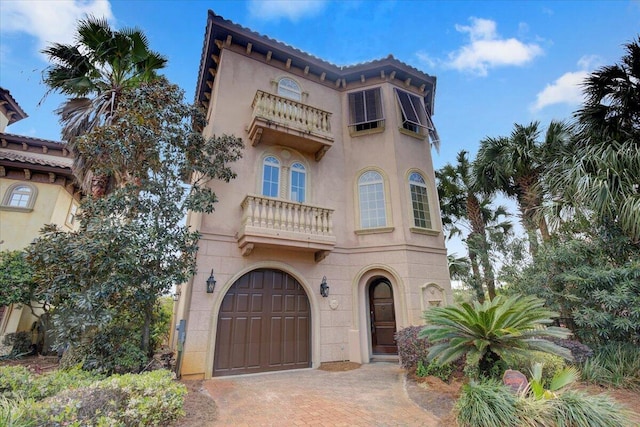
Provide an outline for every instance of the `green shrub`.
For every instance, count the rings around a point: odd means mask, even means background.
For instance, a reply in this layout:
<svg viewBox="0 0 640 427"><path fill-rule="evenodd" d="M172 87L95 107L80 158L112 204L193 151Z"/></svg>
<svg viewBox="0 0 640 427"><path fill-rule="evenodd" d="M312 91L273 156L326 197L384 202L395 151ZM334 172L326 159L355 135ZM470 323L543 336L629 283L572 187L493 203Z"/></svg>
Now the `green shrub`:
<svg viewBox="0 0 640 427"><path fill-rule="evenodd" d="M425 366L424 362L419 360L416 370L416 376L420 377L433 376L438 378L443 381L448 382L453 372L454 368L451 364L445 364L441 365L436 363L432 361Z"/></svg>
<svg viewBox="0 0 640 427"><path fill-rule="evenodd" d="M542 380L543 384L549 384L553 376L567 366L564 359L558 356L552 354L536 351L532 351L527 355L516 354L508 356L505 361L508 369L517 370L528 376L530 375L533 365L537 363L542 364Z"/></svg>
<svg viewBox="0 0 640 427"><path fill-rule="evenodd" d="M635 390L640 390L640 350L635 344L627 343L611 343L596 350L593 356L585 361L581 368L582 374L582 379L587 382L612 387L620 387Z"/></svg>
<svg viewBox="0 0 640 427"><path fill-rule="evenodd" d="M108 426L161 426L168 425L184 414L182 409L186 388L181 384L174 381L172 373L164 369L140 374L115 375L85 387L64 391L55 396L34 404L32 408L32 416L38 426L81 425Z"/></svg>
<svg viewBox="0 0 640 427"><path fill-rule="evenodd" d="M40 375L34 375L26 368L22 366L6 366L0 368L0 395L9 398L17 398L39 400L52 396L64 390L69 389L86 386L103 378L103 376L91 372L83 371L78 366L72 369L64 370L60 369L52 372Z"/></svg>
<svg viewBox="0 0 640 427"><path fill-rule="evenodd" d="M548 406L544 408L549 414L555 425L560 426L583 427L622 427L631 425L626 412L615 400L605 394L595 395L588 395L582 392L576 391L568 391L559 395L558 398L547 400Z"/></svg>
<svg viewBox="0 0 640 427"><path fill-rule="evenodd" d="M400 362L403 368L410 369L417 367L419 361L427 360L429 348L429 339L418 337L423 327L419 326L410 326L396 332L395 337L397 345Z"/></svg>
<svg viewBox="0 0 640 427"><path fill-rule="evenodd" d="M516 396L506 387L501 383L495 380L487 380L480 382L472 381L468 384L463 386L460 397L456 403L454 409L458 425L462 427L498 427L515 426L519 425L518 419L516 415Z"/></svg>
<svg viewBox="0 0 640 427"><path fill-rule="evenodd" d="M31 420L28 413L28 405L23 399L8 399L0 396L0 426L7 427L36 427L35 421Z"/></svg>

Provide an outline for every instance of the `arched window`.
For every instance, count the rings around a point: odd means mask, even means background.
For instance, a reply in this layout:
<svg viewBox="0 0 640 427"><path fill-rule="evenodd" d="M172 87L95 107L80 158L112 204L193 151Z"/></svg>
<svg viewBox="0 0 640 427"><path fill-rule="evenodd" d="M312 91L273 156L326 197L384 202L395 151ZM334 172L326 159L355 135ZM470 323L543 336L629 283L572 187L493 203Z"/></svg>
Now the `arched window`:
<svg viewBox="0 0 640 427"><path fill-rule="evenodd" d="M432 226L429 209L429 205L427 188L425 180L423 176L416 172L414 172L409 175L409 186L411 197L414 222L415 227L430 229L433 227Z"/></svg>
<svg viewBox="0 0 640 427"><path fill-rule="evenodd" d="M299 101L301 100L301 91L300 87L297 82L290 78L285 77L278 80L278 85L277 92L280 96Z"/></svg>
<svg viewBox="0 0 640 427"><path fill-rule="evenodd" d="M300 203L304 203L306 198L306 170L304 166L300 163L296 162L291 166L290 181L290 199Z"/></svg>
<svg viewBox="0 0 640 427"><path fill-rule="evenodd" d="M280 170L280 163L277 158L268 155L263 162L263 172L262 195L269 197L279 197Z"/></svg>
<svg viewBox="0 0 640 427"><path fill-rule="evenodd" d="M8 188L2 201L2 206L6 207L22 209L33 209L33 208L37 194L37 188L30 184L14 184Z"/></svg>
<svg viewBox="0 0 640 427"><path fill-rule="evenodd" d="M359 205L360 209L360 224L361 228L367 228L384 227L387 225L386 216L386 209L384 189L384 182L381 174L375 171L367 171L360 176L358 180Z"/></svg>

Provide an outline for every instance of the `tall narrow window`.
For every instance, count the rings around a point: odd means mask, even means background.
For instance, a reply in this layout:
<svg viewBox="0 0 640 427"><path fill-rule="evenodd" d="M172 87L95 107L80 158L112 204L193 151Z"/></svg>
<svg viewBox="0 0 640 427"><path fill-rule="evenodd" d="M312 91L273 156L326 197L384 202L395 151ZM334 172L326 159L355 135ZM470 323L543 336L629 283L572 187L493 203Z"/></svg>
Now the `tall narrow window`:
<svg viewBox="0 0 640 427"><path fill-rule="evenodd" d="M278 95L291 99L298 101L302 100L301 99L301 91L300 87L297 82L290 78L285 77L278 81Z"/></svg>
<svg viewBox="0 0 640 427"><path fill-rule="evenodd" d="M384 117L382 108L380 88L366 90L357 92L349 93L349 102L350 120L349 124L355 131L359 131L381 127L384 125Z"/></svg>
<svg viewBox="0 0 640 427"><path fill-rule="evenodd" d="M300 163L294 163L291 167L290 190L290 199L297 202L301 203L305 203L306 183L306 170L304 166Z"/></svg>
<svg viewBox="0 0 640 427"><path fill-rule="evenodd" d="M382 176L378 172L372 171L367 171L358 178L359 205L360 207L360 224L361 228L367 228L382 227L386 226L386 210L384 192L384 184Z"/></svg>
<svg viewBox="0 0 640 427"><path fill-rule="evenodd" d="M415 227L431 229L432 227L429 209L429 205L427 187L423 176L416 172L412 172L409 177L409 185L411 197L414 222Z"/></svg>
<svg viewBox="0 0 640 427"><path fill-rule="evenodd" d="M279 160L272 156L264 158L263 165L263 176L262 195L269 197L279 197L280 168Z"/></svg>
<svg viewBox="0 0 640 427"><path fill-rule="evenodd" d="M396 96L399 104L402 116L402 127L416 133L422 133L422 129L430 129L431 127L425 110L418 96L409 93L401 90L395 89Z"/></svg>

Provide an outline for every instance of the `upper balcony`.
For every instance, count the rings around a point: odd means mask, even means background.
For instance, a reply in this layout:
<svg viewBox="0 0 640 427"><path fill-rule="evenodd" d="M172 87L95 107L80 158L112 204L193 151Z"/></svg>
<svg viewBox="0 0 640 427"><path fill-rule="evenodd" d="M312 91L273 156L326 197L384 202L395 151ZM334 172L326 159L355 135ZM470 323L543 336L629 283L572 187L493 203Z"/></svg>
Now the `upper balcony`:
<svg viewBox="0 0 640 427"><path fill-rule="evenodd" d="M314 154L316 160L319 161L333 144L334 139L330 125L330 119L331 113L290 99L258 90L252 104L253 111L251 123L248 130L249 138L254 146L260 143L281 145L290 147L303 152Z"/></svg>
<svg viewBox="0 0 640 427"><path fill-rule="evenodd" d="M288 248L298 250L314 252L316 262L321 261L335 247L336 239L333 233L333 210L311 205L256 195L247 195L241 205L243 212L240 230L237 235L238 243L243 255L248 256L255 246Z"/></svg>

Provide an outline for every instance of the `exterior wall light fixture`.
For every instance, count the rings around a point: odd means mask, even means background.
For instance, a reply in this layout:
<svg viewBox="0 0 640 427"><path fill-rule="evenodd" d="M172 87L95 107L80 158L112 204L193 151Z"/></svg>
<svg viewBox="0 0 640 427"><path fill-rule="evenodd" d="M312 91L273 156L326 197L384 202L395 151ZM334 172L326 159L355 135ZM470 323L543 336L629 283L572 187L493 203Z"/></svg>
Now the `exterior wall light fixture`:
<svg viewBox="0 0 640 427"><path fill-rule="evenodd" d="M215 288L216 282L215 277L214 279L213 268L209 277L206 281L206 292L209 293L213 293Z"/></svg>
<svg viewBox="0 0 640 427"><path fill-rule="evenodd" d="M172 297L173 301L179 301L179 300L181 293L178 289L176 292L177 293L172 294Z"/></svg>
<svg viewBox="0 0 640 427"><path fill-rule="evenodd" d="M328 297L329 293L329 286L326 281L326 276L323 276L322 281L320 285L320 293L322 297Z"/></svg>

